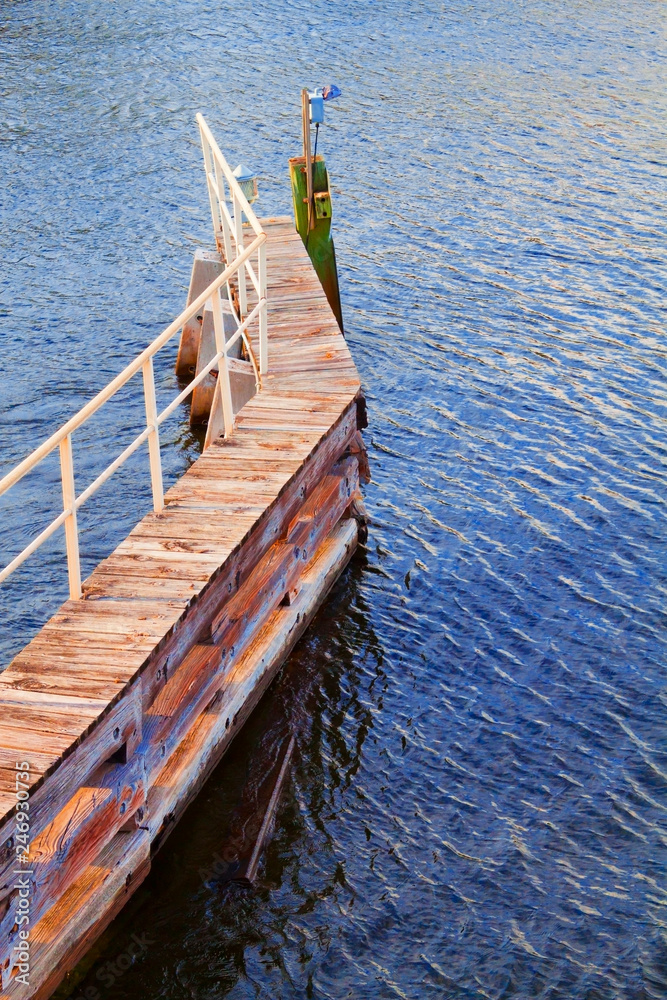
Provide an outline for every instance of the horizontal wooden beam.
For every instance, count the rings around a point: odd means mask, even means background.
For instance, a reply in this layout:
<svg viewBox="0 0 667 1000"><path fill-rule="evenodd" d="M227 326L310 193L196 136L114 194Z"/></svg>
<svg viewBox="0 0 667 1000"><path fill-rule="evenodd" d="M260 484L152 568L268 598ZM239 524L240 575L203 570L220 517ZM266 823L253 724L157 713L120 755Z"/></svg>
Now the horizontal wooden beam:
<svg viewBox="0 0 667 1000"><path fill-rule="evenodd" d="M124 693L122 700L111 706L103 720L86 738L82 737L74 743L71 751L57 768L57 779L54 764L42 772L30 789L30 831L33 841L63 808L79 787L83 786L96 769L124 746L130 757L140 742L142 730L141 689L139 684ZM16 796L10 813L0 829L0 900L6 891L6 880L1 873L14 861ZM29 744L29 731L23 734L23 753L18 753L19 759L31 762L31 748ZM38 728L35 732L38 741L42 734ZM0 743L3 726L0 722ZM54 780L46 780L54 773ZM41 755L42 764L47 761Z"/></svg>
<svg viewBox="0 0 667 1000"><path fill-rule="evenodd" d="M199 717L149 790L148 803L148 824L155 848L162 846L177 821L199 790L265 691L279 668L308 627L313 617L354 553L358 539L357 524L352 518L338 524L324 542L303 575L300 590L292 605L279 606L251 646L235 666L229 680Z"/></svg>
<svg viewBox="0 0 667 1000"><path fill-rule="evenodd" d="M6 911L0 923L0 967L9 961L10 974L17 961L16 947L19 943L19 928L15 919L20 888L29 890L31 927L38 922L77 880L104 847L146 801L147 789L144 758L135 754L127 764L104 765L95 772L87 783L78 788L67 803L39 835L31 840L29 874L24 877L22 886L11 890ZM10 877L16 885L16 874Z"/></svg>
<svg viewBox="0 0 667 1000"><path fill-rule="evenodd" d="M116 834L76 881L30 932L30 986L26 988L7 970L2 974L2 1000L47 1000L67 972L71 970L109 924L150 871L150 843L148 831L138 830Z"/></svg>

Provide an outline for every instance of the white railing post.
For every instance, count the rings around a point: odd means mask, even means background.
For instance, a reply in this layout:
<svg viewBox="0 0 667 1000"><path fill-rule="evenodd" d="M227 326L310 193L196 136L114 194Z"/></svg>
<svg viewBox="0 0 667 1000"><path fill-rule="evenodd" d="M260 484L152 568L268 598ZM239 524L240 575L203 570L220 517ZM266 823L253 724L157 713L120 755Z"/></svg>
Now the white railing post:
<svg viewBox="0 0 667 1000"><path fill-rule="evenodd" d="M68 512L64 523L65 531L70 598L74 600L81 598L81 579L76 506L76 498L73 466L72 437L69 433L60 443L60 457L63 503L63 511Z"/></svg>
<svg viewBox="0 0 667 1000"><path fill-rule="evenodd" d="M231 264L234 256L232 246L231 232L224 203L226 198L225 190L225 181L219 164L211 152L211 158L214 164L215 176L217 185L221 198L221 202L219 207L223 238L223 242L225 261L227 265Z"/></svg>
<svg viewBox="0 0 667 1000"><path fill-rule="evenodd" d="M153 365L152 357L149 357L144 363L142 367L146 416L146 424L148 431L148 442L151 480L154 510L159 513L164 506L162 474L157 411Z"/></svg>
<svg viewBox="0 0 667 1000"><path fill-rule="evenodd" d="M226 339L225 335L220 288L211 297L216 345L216 353L222 354L218 367L218 377L216 389L221 395L224 429L225 438L230 437L233 432L234 418L228 363ZM211 407L211 414L213 415L215 404L215 399Z"/></svg>
<svg viewBox="0 0 667 1000"><path fill-rule="evenodd" d="M200 129L202 146L205 168L211 213L214 231L216 235L221 225L221 213L219 207L217 196L210 178L214 168L214 159L209 145Z"/></svg>
<svg viewBox="0 0 667 1000"><path fill-rule="evenodd" d="M209 374L218 363L219 370L208 436L223 432L227 438L233 433L234 417L228 356L229 343L234 344L242 337L251 360L258 390L261 386L261 375L268 371L268 332L266 235L201 115L197 115L203 146L211 210L218 247L223 243L227 259L223 272L118 375L60 428L0 480L0 496L59 447L64 510L0 571L0 584L61 527L65 527L70 594L73 599L81 598L81 575L77 520L77 511L144 443L148 443L154 509L159 512L164 506L159 431L159 426ZM71 435L139 372L143 374L146 427L77 498L75 491ZM183 326L203 309L208 301L212 301L217 354L161 413L157 412L153 357ZM239 290L237 329L228 342L225 336L221 297L222 289L231 297L230 283L237 274ZM249 331L256 320L259 328L259 365ZM247 278L258 296L258 302L248 310ZM254 236L244 248L243 216ZM226 202L229 194L233 205L233 217ZM257 251L257 272L250 262Z"/></svg>
<svg viewBox="0 0 667 1000"><path fill-rule="evenodd" d="M266 252L266 244L263 244L258 248L259 294L260 301L265 300L261 308L259 316L260 367L260 374L263 375L268 372L268 333L267 296L267 275Z"/></svg>
<svg viewBox="0 0 667 1000"><path fill-rule="evenodd" d="M233 201L236 249L236 256L238 256L244 251L243 236L243 226L242 222L243 216L242 209L236 193L234 190L233 195ZM238 269L239 305L242 320L246 318L248 310L247 305L246 272L245 263Z"/></svg>

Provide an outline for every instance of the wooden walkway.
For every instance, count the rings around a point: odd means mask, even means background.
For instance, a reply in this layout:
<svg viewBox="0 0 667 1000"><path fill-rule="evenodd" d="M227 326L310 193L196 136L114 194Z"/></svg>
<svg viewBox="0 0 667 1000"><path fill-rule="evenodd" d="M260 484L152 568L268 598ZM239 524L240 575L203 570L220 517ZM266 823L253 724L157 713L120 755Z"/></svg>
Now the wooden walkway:
<svg viewBox="0 0 667 1000"><path fill-rule="evenodd" d="M358 530L349 508L359 490L359 427L363 405L356 368L291 219L263 220L267 237L270 371L261 390L239 413L233 437L214 443L166 495L164 511L148 514L85 582L83 600L67 601L0 677L0 997L46 997L149 871L151 849L163 840L261 694L355 548ZM15 941L15 780L17 760L30 762L31 861L35 872L31 890L31 987L18 985L11 950Z"/></svg>

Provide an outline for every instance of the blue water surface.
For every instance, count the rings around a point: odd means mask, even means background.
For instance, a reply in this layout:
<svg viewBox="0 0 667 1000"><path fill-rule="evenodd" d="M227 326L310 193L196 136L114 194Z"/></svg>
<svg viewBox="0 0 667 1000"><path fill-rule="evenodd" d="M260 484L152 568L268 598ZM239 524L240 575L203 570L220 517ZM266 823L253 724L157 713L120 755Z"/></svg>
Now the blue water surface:
<svg viewBox="0 0 667 1000"><path fill-rule="evenodd" d="M351 566L285 670L164 849L138 898L62 992L95 1000L212 998L544 998L550 1000L650 1000L667 996L667 843L666 639L667 431L665 297L667 179L665 7L647 0L506 0L427 4L379 0L350 5L174 0L121 3L20 0L0 4L0 337L0 472L7 470L114 376L183 307L193 250L212 241L194 114L202 110L232 165L242 160L260 172L260 215L290 213L287 157L299 153L300 87L336 82L344 96L328 105L320 142L334 182L334 225L347 337L367 391L372 482L365 491L373 522L366 551ZM61 538L2 588L1 661L6 664L67 595ZM255 892L223 884L211 867L230 841L242 849L289 728L299 743ZM81 527L84 573L109 553L151 503L144 456L86 507ZM59 509L56 460L0 500L3 564ZM142 425L138 384L74 438L78 481L84 486ZM167 428L162 451L171 483L200 450L182 411ZM157 366L162 396L174 391L173 349Z"/></svg>

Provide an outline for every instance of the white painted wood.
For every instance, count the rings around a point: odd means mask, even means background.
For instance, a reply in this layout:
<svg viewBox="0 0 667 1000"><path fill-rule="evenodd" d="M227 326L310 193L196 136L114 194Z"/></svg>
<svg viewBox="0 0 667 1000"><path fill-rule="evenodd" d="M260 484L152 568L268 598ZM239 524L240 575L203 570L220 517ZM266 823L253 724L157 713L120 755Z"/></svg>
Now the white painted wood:
<svg viewBox="0 0 667 1000"><path fill-rule="evenodd" d="M49 538L57 529L63 525L68 515L65 510L56 518L16 557L0 572L0 584L12 573Z"/></svg>
<svg viewBox="0 0 667 1000"><path fill-rule="evenodd" d="M210 148L204 141L204 138L202 134L202 145L210 207L214 232L217 233L221 226L222 222L219 211L219 207L220 199L217 192L215 192L212 181L212 173L214 166L212 155Z"/></svg>
<svg viewBox="0 0 667 1000"><path fill-rule="evenodd" d="M238 269L266 240L266 235L262 234L256 238L230 266L189 306L142 352L114 379L74 416L0 481L0 496L4 493L48 455L70 434L83 424L126 383L141 370L145 361L156 354L182 327L185 322L200 310L215 291L225 285Z"/></svg>
<svg viewBox="0 0 667 1000"><path fill-rule="evenodd" d="M94 481L85 491L76 498L76 506L77 510L109 479L117 469L121 467L128 458L148 439L149 429L145 428L130 444Z"/></svg>
<svg viewBox="0 0 667 1000"><path fill-rule="evenodd" d="M259 287L258 291L260 302L262 305L259 317L259 328L260 356L259 371L260 375L265 375L268 371L268 329L267 298L267 272L266 249L263 245L258 248Z"/></svg>
<svg viewBox="0 0 667 1000"><path fill-rule="evenodd" d="M152 356L143 364L143 377L146 417L148 434L149 459L154 510L159 513L164 507L164 500L157 410L156 401L153 363Z"/></svg>
<svg viewBox="0 0 667 1000"><path fill-rule="evenodd" d="M220 150L215 139L212 134L202 115L199 113L195 116L203 138L210 148L214 160L219 167L231 190L234 191L240 203L241 208L253 231L257 235L263 234L263 230L252 208L248 202L230 168Z"/></svg>
<svg viewBox="0 0 667 1000"><path fill-rule="evenodd" d="M157 414L152 357L200 311L211 297L219 303L222 289L226 289L231 302L230 280L238 274L240 323L234 338L242 335L257 375L257 387L261 389L261 374L268 371L268 352L266 290L266 257L260 253L267 237L201 115L197 115L202 141L212 219L217 241L222 231L222 249L226 255L226 267L146 349L74 416L0 480L0 496L56 449L60 448L65 510L0 572L0 584L61 526L65 524L71 596L80 597L80 574L76 512L110 477L144 441L148 440L154 509L160 511L164 505L158 427L196 387L219 361L224 360L219 380L225 435L231 434L233 427L232 401L224 340L217 342L217 355L161 414ZM94 414L141 369L143 373L147 421L147 427L77 498L74 492L71 446L71 434ZM256 252L258 256L257 272L250 264L248 273L259 298L258 303L248 316L246 265ZM247 328L250 321L259 311L260 363L258 370ZM245 215L255 236L248 247L244 246L243 223ZM234 214L232 219L226 204L225 180L232 197Z"/></svg>
<svg viewBox="0 0 667 1000"><path fill-rule="evenodd" d="M81 580L78 537L76 507L76 497L74 476L71 433L60 442L60 456L63 502L64 511L67 515L65 521L65 531L70 598L77 601L81 596Z"/></svg>
<svg viewBox="0 0 667 1000"><path fill-rule="evenodd" d="M235 238L237 254L243 252L243 212L241 203L235 190L233 195ZM238 271L238 280L239 306L241 315L241 319L245 319L247 315L247 298L246 275L245 266L241 266Z"/></svg>
<svg viewBox="0 0 667 1000"><path fill-rule="evenodd" d="M221 355L219 366L219 372L216 391L220 396L222 406L224 433L225 437L230 437L233 431L234 421L227 352L228 348L225 338L224 321L220 293L216 292L211 298L217 352Z"/></svg>

